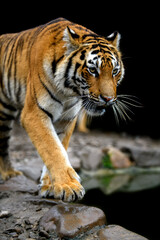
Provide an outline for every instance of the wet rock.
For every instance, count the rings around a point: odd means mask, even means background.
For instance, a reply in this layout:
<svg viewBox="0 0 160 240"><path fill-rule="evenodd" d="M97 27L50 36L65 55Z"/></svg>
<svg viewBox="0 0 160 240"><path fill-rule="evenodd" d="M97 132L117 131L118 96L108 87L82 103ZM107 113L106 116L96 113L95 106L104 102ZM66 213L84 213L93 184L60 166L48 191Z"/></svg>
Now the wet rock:
<svg viewBox="0 0 160 240"><path fill-rule="evenodd" d="M118 149L114 147L110 146L109 146L105 148L104 147L103 152L104 154L108 155L112 165L115 168L127 168L133 165L128 156L124 153Z"/></svg>
<svg viewBox="0 0 160 240"><path fill-rule="evenodd" d="M84 205L78 204L61 204L51 208L41 219L40 222L40 227L44 229L45 231L49 232L56 231L57 235L60 237L65 237L72 238L91 229L96 226L100 226L105 224L106 223L106 219L104 214L102 210L99 209L94 207L89 207Z"/></svg>
<svg viewBox="0 0 160 240"><path fill-rule="evenodd" d="M148 240L148 239L139 235L124 228L120 226L116 225L108 225L106 228L99 230L98 234L99 238L97 239L102 240L121 240L119 239L124 240Z"/></svg>

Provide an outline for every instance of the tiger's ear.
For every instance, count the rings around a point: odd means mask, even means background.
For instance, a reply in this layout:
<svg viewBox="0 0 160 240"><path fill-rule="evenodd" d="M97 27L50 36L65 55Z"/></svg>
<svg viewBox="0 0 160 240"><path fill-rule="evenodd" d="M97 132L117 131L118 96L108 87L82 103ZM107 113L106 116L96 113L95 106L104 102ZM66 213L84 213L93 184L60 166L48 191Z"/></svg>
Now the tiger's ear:
<svg viewBox="0 0 160 240"><path fill-rule="evenodd" d="M117 48L118 49L119 49L119 45L121 37L120 33L119 33L116 31L114 32L105 38L110 42L111 42L111 44Z"/></svg>
<svg viewBox="0 0 160 240"><path fill-rule="evenodd" d="M74 31L67 26L68 27L64 30L64 34L63 39L66 43L67 50L66 53L68 55L73 51L77 49L79 46L79 35Z"/></svg>

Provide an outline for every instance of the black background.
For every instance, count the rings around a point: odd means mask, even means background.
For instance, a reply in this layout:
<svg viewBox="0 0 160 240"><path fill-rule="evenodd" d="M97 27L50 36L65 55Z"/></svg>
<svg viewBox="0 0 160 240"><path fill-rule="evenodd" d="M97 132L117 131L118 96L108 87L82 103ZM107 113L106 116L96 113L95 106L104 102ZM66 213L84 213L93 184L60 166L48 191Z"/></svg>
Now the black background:
<svg viewBox="0 0 160 240"><path fill-rule="evenodd" d="M157 1L157 7L153 1L117 1L100 1L96 0L87 2L77 1L39 1L38 2L18 1L17 6L14 1L10 2L1 3L0 26L0 34L12 32L16 32L37 26L48 22L58 17L63 17L69 20L85 26L90 29L101 35L106 36L117 29L121 34L121 42L120 47L123 54L123 59L125 67L125 77L119 89L119 93L130 94L138 97L143 105L143 108L133 108L134 113L133 120L126 123L122 122L117 126L114 119L113 112L109 108L104 118L95 119L92 124L92 127L101 128L105 131L125 132L136 135L144 135L156 138L160 138L160 115L159 84L160 80L159 73L159 14L158 12L159 6ZM159 193L159 188L156 193L148 192L142 197L137 193L136 197L141 197L141 204L137 206L137 202L133 196L115 195L105 198L98 193L100 201L98 205L102 206L108 204L107 213L107 219L109 224L120 224L124 227L148 237L151 236L156 240L159 235L158 221L156 217L158 202L155 202ZM125 214L121 209L124 209L128 206L128 216L126 210ZM95 195L90 198L86 195L86 199L90 199L95 200ZM140 214L136 215L137 210ZM140 216L144 216L143 220Z"/></svg>
<svg viewBox="0 0 160 240"><path fill-rule="evenodd" d="M82 201L82 203L92 206L95 206L100 208L105 212L107 221L107 225L114 224L122 226L125 228L137 233L145 237L150 240L159 240L159 221L157 221L157 217L159 216L160 212L159 206L160 196L159 192L160 188L151 189L145 190L138 192L132 192L128 193L122 192L116 192L109 195L106 195L98 189L94 189L87 191L86 195Z"/></svg>
<svg viewBox="0 0 160 240"><path fill-rule="evenodd" d="M95 119L91 126L99 128L99 126L106 131L125 131L131 134L148 135L152 137L159 138L160 134L160 130L159 125L160 121L159 106L159 68L158 64L159 60L159 42L158 19L158 15L157 11L159 6L149 2L140 2L126 1L122 2L110 1L93 1L85 2L73 1L69 2L53 1L30 2L20 2L16 5L13 3L3 3L1 7L0 24L0 34L19 31L34 27L47 22L58 17L63 17L69 20L85 26L86 27L101 35L106 36L116 30L118 30L121 34L121 42L120 47L123 55L123 59L125 67L125 77L119 89L119 93L130 94L138 97L143 105L143 108L132 108L134 115L131 116L134 121L120 122L120 126L117 126L114 119L113 113L109 108L104 118Z"/></svg>

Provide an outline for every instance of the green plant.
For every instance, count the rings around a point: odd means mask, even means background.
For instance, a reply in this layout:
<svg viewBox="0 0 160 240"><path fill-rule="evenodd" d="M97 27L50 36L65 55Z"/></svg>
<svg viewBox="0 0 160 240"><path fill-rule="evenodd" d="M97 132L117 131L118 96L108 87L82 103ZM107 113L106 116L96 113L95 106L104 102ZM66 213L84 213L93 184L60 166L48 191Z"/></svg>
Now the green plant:
<svg viewBox="0 0 160 240"><path fill-rule="evenodd" d="M105 157L102 158L102 164L104 168L108 168L113 169L114 168L111 161L110 156L111 155L107 154L103 156Z"/></svg>

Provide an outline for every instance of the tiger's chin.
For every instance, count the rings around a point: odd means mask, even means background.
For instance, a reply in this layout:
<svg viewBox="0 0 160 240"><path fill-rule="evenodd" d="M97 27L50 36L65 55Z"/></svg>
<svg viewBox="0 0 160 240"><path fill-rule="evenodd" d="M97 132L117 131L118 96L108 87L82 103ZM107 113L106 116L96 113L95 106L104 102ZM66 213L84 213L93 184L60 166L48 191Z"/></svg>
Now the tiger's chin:
<svg viewBox="0 0 160 240"><path fill-rule="evenodd" d="M83 106L89 116L102 116L106 111L106 106L107 106L104 102L96 101L96 100L84 97L83 100Z"/></svg>
<svg viewBox="0 0 160 240"><path fill-rule="evenodd" d="M85 107L85 109L86 111L89 116L96 116L94 117L98 116L102 116L106 111L106 108L103 106L99 106L93 105L89 107Z"/></svg>

